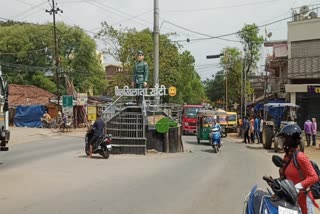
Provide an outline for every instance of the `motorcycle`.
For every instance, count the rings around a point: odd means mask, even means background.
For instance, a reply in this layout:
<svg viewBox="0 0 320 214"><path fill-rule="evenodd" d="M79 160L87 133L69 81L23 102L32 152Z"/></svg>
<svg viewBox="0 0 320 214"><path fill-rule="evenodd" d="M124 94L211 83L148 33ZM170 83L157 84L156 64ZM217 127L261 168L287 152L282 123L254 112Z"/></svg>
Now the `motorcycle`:
<svg viewBox="0 0 320 214"><path fill-rule="evenodd" d="M245 200L245 204L244 208L243 213L248 214L279 214L277 213L286 214L300 214L301 210L297 202L298 198L298 194L292 181L285 179L272 179L271 177L263 176L263 180L265 180L272 189L273 193L267 188L267 192L260 189L255 185L247 196ZM273 163L278 167L283 167L283 162L281 157L274 155L272 158Z"/></svg>
<svg viewBox="0 0 320 214"><path fill-rule="evenodd" d="M217 127L215 127L211 129L210 138L210 143L213 148L214 152L217 153L219 152L221 145L221 133L219 128Z"/></svg>
<svg viewBox="0 0 320 214"><path fill-rule="evenodd" d="M104 135L98 138L94 144L93 145L93 154L100 154L104 159L108 159L111 151L112 149L112 144L111 146L112 140L112 135L110 134L108 135ZM85 137L85 152L88 157L89 155L89 149L90 149L89 145L90 139L91 139L93 135L93 131L91 131L87 133Z"/></svg>

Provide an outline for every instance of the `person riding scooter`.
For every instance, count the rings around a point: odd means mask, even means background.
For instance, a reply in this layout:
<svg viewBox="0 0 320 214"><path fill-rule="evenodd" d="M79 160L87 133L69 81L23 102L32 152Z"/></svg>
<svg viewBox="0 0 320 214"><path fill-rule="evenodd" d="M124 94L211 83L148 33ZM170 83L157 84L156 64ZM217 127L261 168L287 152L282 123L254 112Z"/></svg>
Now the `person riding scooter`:
<svg viewBox="0 0 320 214"><path fill-rule="evenodd" d="M218 123L216 119L214 119L212 125L212 130L217 129L218 133L219 131L219 135L218 138L217 136L215 140L217 140L219 148L221 145L221 132L220 134L221 130L221 127L219 123ZM215 137L214 134L215 133L210 133L210 138L212 142L213 140L212 138Z"/></svg>
<svg viewBox="0 0 320 214"><path fill-rule="evenodd" d="M97 115L97 118L93 125L88 129L88 132L94 131L93 132L92 136L89 142L90 147L89 152L89 157L92 158L93 148L94 143L96 143L96 141L104 135L105 122L102 120L101 115L99 112Z"/></svg>

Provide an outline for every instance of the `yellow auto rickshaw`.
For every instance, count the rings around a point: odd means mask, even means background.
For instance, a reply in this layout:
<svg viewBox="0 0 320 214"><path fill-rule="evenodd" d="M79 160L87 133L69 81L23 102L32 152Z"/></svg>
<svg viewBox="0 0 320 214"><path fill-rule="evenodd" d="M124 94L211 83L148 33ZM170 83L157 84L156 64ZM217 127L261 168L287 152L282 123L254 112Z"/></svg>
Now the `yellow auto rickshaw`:
<svg viewBox="0 0 320 214"><path fill-rule="evenodd" d="M221 137L227 137L227 131L228 119L227 112L225 110L221 109L218 109L214 111L216 116L217 116L218 120L219 125L220 123L221 129Z"/></svg>

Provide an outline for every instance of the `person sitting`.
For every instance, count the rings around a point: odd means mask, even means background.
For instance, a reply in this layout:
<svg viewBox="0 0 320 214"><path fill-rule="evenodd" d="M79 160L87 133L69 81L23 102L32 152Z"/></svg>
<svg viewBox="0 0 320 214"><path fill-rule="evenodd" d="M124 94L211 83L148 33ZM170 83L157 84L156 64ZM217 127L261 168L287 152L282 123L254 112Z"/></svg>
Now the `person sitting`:
<svg viewBox="0 0 320 214"><path fill-rule="evenodd" d="M221 127L219 123L218 124L217 120L213 120L212 126L212 130L213 129L217 128L220 135L221 137ZM218 144L220 148L221 145L221 138L219 136ZM213 136L213 133L211 133L209 134L210 138L211 140Z"/></svg>
<svg viewBox="0 0 320 214"><path fill-rule="evenodd" d="M102 120L100 112L99 114L98 112L97 117L97 118L93 125L88 129L88 132L94 131L93 132L92 136L89 142L89 147L90 145L89 152L89 157L92 158L93 148L93 146L99 138L103 136L104 132L105 124L106 123Z"/></svg>

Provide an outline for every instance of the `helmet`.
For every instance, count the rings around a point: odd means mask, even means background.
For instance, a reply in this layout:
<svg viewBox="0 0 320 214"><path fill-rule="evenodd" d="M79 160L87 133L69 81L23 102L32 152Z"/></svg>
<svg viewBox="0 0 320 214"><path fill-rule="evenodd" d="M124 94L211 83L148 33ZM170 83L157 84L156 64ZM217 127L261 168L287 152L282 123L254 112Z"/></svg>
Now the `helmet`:
<svg viewBox="0 0 320 214"><path fill-rule="evenodd" d="M301 133L302 133L301 129L298 125L294 124L290 124L285 126L284 126L277 135L277 137L281 137L285 138L284 142L284 146L291 147L297 147L300 143L301 137Z"/></svg>

